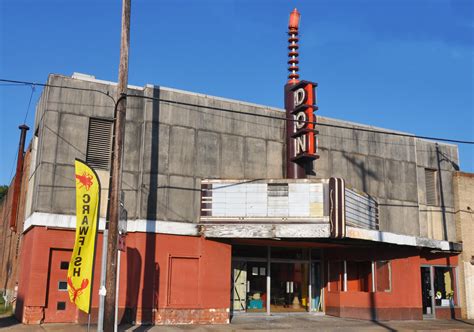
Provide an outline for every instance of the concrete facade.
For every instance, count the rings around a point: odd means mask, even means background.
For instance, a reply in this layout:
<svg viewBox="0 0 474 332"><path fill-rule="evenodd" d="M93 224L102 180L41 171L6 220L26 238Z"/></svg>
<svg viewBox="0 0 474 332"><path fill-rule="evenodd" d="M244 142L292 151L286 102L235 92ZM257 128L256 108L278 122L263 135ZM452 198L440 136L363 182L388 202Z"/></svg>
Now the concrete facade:
<svg viewBox="0 0 474 332"><path fill-rule="evenodd" d="M465 296L461 296L462 312L463 318L474 319L474 275L474 222L473 214L474 200L474 174L470 173L456 172L453 179L455 194L455 211L456 228L458 240L463 243L463 251L459 257L460 261L459 265L460 271L460 293Z"/></svg>
<svg viewBox="0 0 474 332"><path fill-rule="evenodd" d="M147 86L143 88L129 88L129 94L158 98L162 101L128 97L123 186L129 219L162 220L197 223L199 218L200 180L204 178L229 179L254 179L283 178L285 166L285 126L283 110L159 87ZM355 130L319 126L319 159L314 162L310 178L344 177L348 186L372 195L378 200L380 209L380 230L396 233L451 241L455 240L454 207L452 176L458 165L457 147L409 137L361 131L356 129L381 130L371 127L318 116L318 123L350 127ZM86 158L89 117L111 119L113 114L113 102L107 95L95 92L55 88L45 88L38 106L35 129L39 139L39 154L35 165L34 198L30 211L66 214L74 214L74 191L73 158ZM115 84L95 80L87 81L52 74L47 82L52 85L94 89L115 95ZM437 206L426 206L424 168L441 171L442 203ZM226 112L220 109L275 116L277 120ZM106 180L108 172L104 169L98 173ZM188 105L173 104L174 100ZM438 162L436 148L442 161ZM106 189L108 181L102 181Z"/></svg>

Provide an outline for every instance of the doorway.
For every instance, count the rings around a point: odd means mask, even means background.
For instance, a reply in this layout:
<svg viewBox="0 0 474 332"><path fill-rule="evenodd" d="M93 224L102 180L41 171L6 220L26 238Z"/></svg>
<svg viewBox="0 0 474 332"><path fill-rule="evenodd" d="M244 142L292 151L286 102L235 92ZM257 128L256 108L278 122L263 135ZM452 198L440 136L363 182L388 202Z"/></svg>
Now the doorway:
<svg viewBox="0 0 474 332"><path fill-rule="evenodd" d="M434 316L434 304L432 286L431 267L421 266L421 278L422 296L423 316L429 318Z"/></svg>
<svg viewBox="0 0 474 332"><path fill-rule="evenodd" d="M58 250L52 249L50 252L50 261L48 277L47 302L45 309L44 323L59 323L74 322L76 321L77 311L76 306L70 302L67 286L67 274L72 251L68 250Z"/></svg>
<svg viewBox="0 0 474 332"><path fill-rule="evenodd" d="M232 308L234 312L266 312L266 305L267 289L266 285L267 271L267 262L247 261L232 261L232 277L233 281L232 294Z"/></svg>
<svg viewBox="0 0 474 332"><path fill-rule="evenodd" d="M323 312L323 307L322 281L323 275L321 260L321 250L316 248L279 247L248 245L233 245L232 250L231 309L235 314L248 312L252 313L291 312Z"/></svg>
<svg viewBox="0 0 474 332"><path fill-rule="evenodd" d="M308 267L308 263L294 262L288 263L271 263L271 312L303 312L308 311L309 296L308 285L308 278L309 274Z"/></svg>

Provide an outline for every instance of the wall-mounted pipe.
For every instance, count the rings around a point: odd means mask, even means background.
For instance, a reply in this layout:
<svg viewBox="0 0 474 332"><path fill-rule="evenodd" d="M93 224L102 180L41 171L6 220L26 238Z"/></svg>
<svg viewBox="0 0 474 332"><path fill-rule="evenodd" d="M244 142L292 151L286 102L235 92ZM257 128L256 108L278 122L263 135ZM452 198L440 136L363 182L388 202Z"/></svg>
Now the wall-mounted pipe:
<svg viewBox="0 0 474 332"><path fill-rule="evenodd" d="M17 232L17 221L21 188L21 184L23 175L24 155L24 148L26 136L26 132L30 129L27 125L23 124L18 127L21 131L18 152L16 171L15 175L15 179L13 187L13 194L11 210L10 219L10 228L12 232Z"/></svg>

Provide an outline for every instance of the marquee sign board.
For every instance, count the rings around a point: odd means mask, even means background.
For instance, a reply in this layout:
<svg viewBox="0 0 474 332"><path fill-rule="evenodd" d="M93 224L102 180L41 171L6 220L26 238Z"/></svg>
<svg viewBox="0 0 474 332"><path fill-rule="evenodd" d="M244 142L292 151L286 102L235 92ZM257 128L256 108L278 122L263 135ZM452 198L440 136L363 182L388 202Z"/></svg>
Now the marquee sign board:
<svg viewBox="0 0 474 332"><path fill-rule="evenodd" d="M317 151L317 136L318 132L315 128L316 117L314 113L318 108L316 105L316 91L317 83L306 81L301 81L289 89L287 98L293 101L293 106L290 110L294 120L291 138L289 143L294 145L293 154L291 157L291 161L299 163L302 162L312 161L318 158Z"/></svg>

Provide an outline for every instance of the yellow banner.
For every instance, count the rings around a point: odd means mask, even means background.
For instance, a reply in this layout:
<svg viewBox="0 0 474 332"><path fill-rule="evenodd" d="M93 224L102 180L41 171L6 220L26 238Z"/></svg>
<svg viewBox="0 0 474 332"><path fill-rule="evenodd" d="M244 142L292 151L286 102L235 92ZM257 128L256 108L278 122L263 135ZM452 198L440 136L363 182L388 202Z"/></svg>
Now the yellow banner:
<svg viewBox="0 0 474 332"><path fill-rule="evenodd" d="M75 163L76 195L76 232L75 243L68 271L67 283L70 300L81 310L87 313L90 313L94 259L100 207L100 183L96 173L85 163L76 158Z"/></svg>

